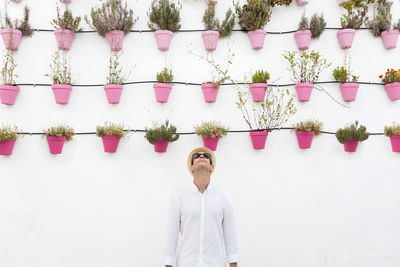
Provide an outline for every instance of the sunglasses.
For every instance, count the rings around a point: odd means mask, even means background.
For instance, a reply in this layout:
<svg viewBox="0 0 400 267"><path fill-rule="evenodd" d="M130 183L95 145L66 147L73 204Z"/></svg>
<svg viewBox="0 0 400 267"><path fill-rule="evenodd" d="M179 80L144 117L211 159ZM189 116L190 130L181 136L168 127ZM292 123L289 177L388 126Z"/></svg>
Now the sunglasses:
<svg viewBox="0 0 400 267"><path fill-rule="evenodd" d="M208 153L196 153L191 156L195 159L197 159L202 155L205 157L203 158L210 159L211 157L212 156Z"/></svg>

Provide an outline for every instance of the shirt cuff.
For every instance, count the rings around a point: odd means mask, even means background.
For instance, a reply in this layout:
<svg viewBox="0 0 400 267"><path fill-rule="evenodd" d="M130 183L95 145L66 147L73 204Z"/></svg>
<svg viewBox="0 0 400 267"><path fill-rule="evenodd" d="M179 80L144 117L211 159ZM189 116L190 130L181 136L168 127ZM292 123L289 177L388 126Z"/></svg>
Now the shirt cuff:
<svg viewBox="0 0 400 267"><path fill-rule="evenodd" d="M227 259L228 263L235 263L239 262L239 256L237 254L234 254L227 256Z"/></svg>
<svg viewBox="0 0 400 267"><path fill-rule="evenodd" d="M164 266L167 265L174 266L175 264L175 259L174 257L166 256L164 259Z"/></svg>

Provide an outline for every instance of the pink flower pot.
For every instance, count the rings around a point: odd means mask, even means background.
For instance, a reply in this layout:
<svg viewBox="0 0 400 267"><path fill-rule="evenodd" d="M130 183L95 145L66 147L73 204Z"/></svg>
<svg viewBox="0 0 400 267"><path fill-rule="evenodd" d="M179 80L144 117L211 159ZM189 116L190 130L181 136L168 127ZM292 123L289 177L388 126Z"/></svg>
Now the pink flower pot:
<svg viewBox="0 0 400 267"><path fill-rule="evenodd" d="M161 153L166 152L168 144L168 141L162 140L163 141L159 141L154 144L155 153L156 152L157 152Z"/></svg>
<svg viewBox="0 0 400 267"><path fill-rule="evenodd" d="M210 83L205 83L207 84L202 84L201 87L203 92L204 98L207 103L211 103L215 102L217 97L220 86L218 84L214 89L214 85Z"/></svg>
<svg viewBox="0 0 400 267"><path fill-rule="evenodd" d="M71 0L61 0L59 1L65 4L70 4L71 2Z"/></svg>
<svg viewBox="0 0 400 267"><path fill-rule="evenodd" d="M22 37L22 33L20 30L14 29L2 29L1 31L1 35L4 43L7 50L17 51L20 45L20 44Z"/></svg>
<svg viewBox="0 0 400 267"><path fill-rule="evenodd" d="M342 95L344 101L347 102L355 101L359 86L359 84L357 83L344 83L340 84L340 87Z"/></svg>
<svg viewBox="0 0 400 267"><path fill-rule="evenodd" d="M215 151L217 147L218 143L218 138L214 138L210 136L206 137L208 138L203 138L203 141L204 147L208 148L213 151Z"/></svg>
<svg viewBox="0 0 400 267"><path fill-rule="evenodd" d="M64 137L51 136L47 136L47 139L51 155L52 154L61 154L62 152L63 147L64 143L66 140L66 138Z"/></svg>
<svg viewBox="0 0 400 267"><path fill-rule="evenodd" d="M9 140L5 140L1 142L0 143L0 155L11 155L13 150L16 139L13 139Z"/></svg>
<svg viewBox="0 0 400 267"><path fill-rule="evenodd" d="M22 2L20 1L22 0L11 0L11 2L18 3Z"/></svg>
<svg viewBox="0 0 400 267"><path fill-rule="evenodd" d="M383 42L384 48L387 49L387 50L396 48L399 35L399 30L391 30L389 31L384 31L381 33L381 37Z"/></svg>
<svg viewBox="0 0 400 267"><path fill-rule="evenodd" d="M265 38L266 34L266 31L262 29L256 29L258 30L250 31L248 32L248 36L250 40L252 48L255 50L259 50L263 48Z"/></svg>
<svg viewBox="0 0 400 267"><path fill-rule="evenodd" d="M250 87L252 97L254 102L260 102L264 101L265 96L266 92L266 87L269 85L266 83L255 83L249 85Z"/></svg>
<svg viewBox="0 0 400 267"><path fill-rule="evenodd" d="M314 135L315 137L315 132L313 131L296 131L296 135L298 140L299 146L299 148L303 149L307 149L311 147L312 142Z"/></svg>
<svg viewBox="0 0 400 267"><path fill-rule="evenodd" d="M352 43L356 32L354 29L342 29L337 32L337 38L339 42L341 49L348 49L352 47Z"/></svg>
<svg viewBox="0 0 400 267"><path fill-rule="evenodd" d="M113 104L118 104L120 101L121 94L123 87L123 85L119 84L108 84L104 85L104 88L108 102L108 103Z"/></svg>
<svg viewBox="0 0 400 267"><path fill-rule="evenodd" d="M216 49L220 34L218 31L214 31L211 30L207 31L201 33L202 37L205 48L208 51L215 51Z"/></svg>
<svg viewBox="0 0 400 267"><path fill-rule="evenodd" d="M314 86L313 84L309 83L299 83L295 84L295 87L297 95L298 101L302 102L306 102L310 100L309 99L311 95L312 90Z"/></svg>
<svg viewBox="0 0 400 267"><path fill-rule="evenodd" d="M400 152L400 135L392 135L394 134L390 135L390 139L393 153L394 152Z"/></svg>
<svg viewBox="0 0 400 267"><path fill-rule="evenodd" d="M17 86L4 85L0 85L0 93L1 103L4 104L8 105L12 105L14 104L20 90L21 89Z"/></svg>
<svg viewBox="0 0 400 267"><path fill-rule="evenodd" d="M120 30L113 30L105 34L105 36L107 40L112 51L116 52L122 50L123 46L124 34L124 32Z"/></svg>
<svg viewBox="0 0 400 267"><path fill-rule="evenodd" d="M57 42L58 46L59 49L64 50L68 50L71 48L73 40L74 40L75 34L74 32L67 29L55 29L54 32Z"/></svg>
<svg viewBox="0 0 400 267"><path fill-rule="evenodd" d="M120 138L116 137L118 136L112 135L113 136L107 135L103 135L102 138L104 150L104 152L111 153L115 153L117 150L120 139Z"/></svg>
<svg viewBox="0 0 400 267"><path fill-rule="evenodd" d="M165 51L169 50L170 44L173 36L173 32L168 30L158 30L154 32L158 48L161 51Z"/></svg>
<svg viewBox="0 0 400 267"><path fill-rule="evenodd" d="M167 102L172 88L172 84L164 83L155 83L153 86L155 93L156 97L156 101L159 102L163 103Z"/></svg>
<svg viewBox="0 0 400 267"><path fill-rule="evenodd" d="M294 33L294 37L298 48L300 50L307 50L309 47L312 35L310 30L299 30Z"/></svg>
<svg viewBox="0 0 400 267"><path fill-rule="evenodd" d="M359 141L354 140L350 140L348 141L344 144L344 148L345 152L356 152L356 151Z"/></svg>
<svg viewBox="0 0 400 267"><path fill-rule="evenodd" d="M308 4L308 0L296 0L297 5L299 6L303 6Z"/></svg>
<svg viewBox="0 0 400 267"><path fill-rule="evenodd" d="M266 131L253 131L249 133L251 134L250 135L254 150L255 149L264 149L265 147L266 140L268 135L268 132Z"/></svg>
<svg viewBox="0 0 400 267"><path fill-rule="evenodd" d="M389 98L392 101L400 99L400 82L392 82L394 83L389 83L384 85L385 88Z"/></svg>
<svg viewBox="0 0 400 267"><path fill-rule="evenodd" d="M57 104L68 104L72 88L72 86L67 84L54 84L53 83L52 88L55 98Z"/></svg>

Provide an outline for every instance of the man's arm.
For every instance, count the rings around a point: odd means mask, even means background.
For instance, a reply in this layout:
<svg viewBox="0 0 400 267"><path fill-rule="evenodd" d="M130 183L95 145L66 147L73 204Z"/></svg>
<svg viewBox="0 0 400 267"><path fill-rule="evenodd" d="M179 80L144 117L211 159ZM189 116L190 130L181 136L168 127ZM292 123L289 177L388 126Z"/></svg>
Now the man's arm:
<svg viewBox="0 0 400 267"><path fill-rule="evenodd" d="M165 256L164 263L166 267L172 267L175 263L176 250L179 233L180 225L180 213L179 209L178 200L175 194L174 194L171 199L167 216L166 235L165 252Z"/></svg>
<svg viewBox="0 0 400 267"><path fill-rule="evenodd" d="M229 194L227 194L224 210L223 222L222 227L223 225L223 233L224 237L227 260L231 267L236 267L239 260L238 249L238 242L235 221L235 217L234 213L233 202Z"/></svg>

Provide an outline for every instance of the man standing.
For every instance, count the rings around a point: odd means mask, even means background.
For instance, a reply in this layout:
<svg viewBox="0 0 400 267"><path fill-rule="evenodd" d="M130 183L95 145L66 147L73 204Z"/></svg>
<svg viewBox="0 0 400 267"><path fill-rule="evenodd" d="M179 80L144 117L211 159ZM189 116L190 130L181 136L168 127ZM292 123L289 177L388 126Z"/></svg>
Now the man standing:
<svg viewBox="0 0 400 267"><path fill-rule="evenodd" d="M175 192L171 200L167 221L167 232L164 263L166 267L226 267L228 262L233 267L237 267L237 263L239 259L238 254L237 236L236 232L233 205L230 195L210 182L210 177L214 170L216 165L216 159L214 153L210 150L203 147L195 149L189 154L187 162L188 168L194 179L191 185ZM179 245L177 250L179 232L181 234L179 240Z"/></svg>

